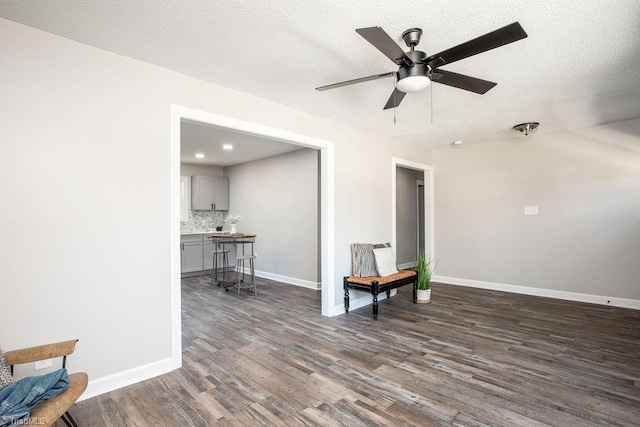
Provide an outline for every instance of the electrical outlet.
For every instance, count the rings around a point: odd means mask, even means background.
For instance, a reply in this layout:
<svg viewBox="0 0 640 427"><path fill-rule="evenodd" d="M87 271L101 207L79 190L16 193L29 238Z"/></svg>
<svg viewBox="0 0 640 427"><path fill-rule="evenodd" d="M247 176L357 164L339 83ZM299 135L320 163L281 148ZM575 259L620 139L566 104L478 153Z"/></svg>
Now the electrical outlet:
<svg viewBox="0 0 640 427"><path fill-rule="evenodd" d="M43 360L37 361L34 363L34 369L37 370L45 369L52 366L52 359L47 359Z"/></svg>
<svg viewBox="0 0 640 427"><path fill-rule="evenodd" d="M257 257L258 255L258 253L256 252L254 252L254 256Z"/></svg>
<svg viewBox="0 0 640 427"><path fill-rule="evenodd" d="M534 206L524 206L524 215L538 215L538 206Z"/></svg>

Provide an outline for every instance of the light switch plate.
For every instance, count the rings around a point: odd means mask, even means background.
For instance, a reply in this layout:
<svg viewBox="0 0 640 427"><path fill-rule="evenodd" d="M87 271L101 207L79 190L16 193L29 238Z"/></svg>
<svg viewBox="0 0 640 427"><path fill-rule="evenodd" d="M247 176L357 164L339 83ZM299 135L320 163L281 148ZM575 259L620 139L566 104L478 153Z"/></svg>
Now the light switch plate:
<svg viewBox="0 0 640 427"><path fill-rule="evenodd" d="M34 369L37 370L45 369L52 366L52 359L47 359L43 360L37 361L34 363Z"/></svg>
<svg viewBox="0 0 640 427"><path fill-rule="evenodd" d="M524 215L538 215L538 206L524 206Z"/></svg>

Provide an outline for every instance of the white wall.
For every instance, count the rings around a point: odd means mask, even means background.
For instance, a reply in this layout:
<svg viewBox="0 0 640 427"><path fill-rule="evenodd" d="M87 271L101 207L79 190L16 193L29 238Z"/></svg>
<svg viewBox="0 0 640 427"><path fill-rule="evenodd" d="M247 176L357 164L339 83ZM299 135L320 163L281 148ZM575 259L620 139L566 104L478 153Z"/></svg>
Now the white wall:
<svg viewBox="0 0 640 427"><path fill-rule="evenodd" d="M336 287L341 290L341 277L350 273L350 242L391 240L391 160L394 156L429 164L430 154L413 145L402 143L235 91L8 21L0 18L0 190L5 208L0 211L0 284L2 293L9 301L0 312L0 344L9 349L76 337L81 340L69 368L88 371L93 385L122 384L139 372L152 375L165 366L171 354L170 313L169 197L170 179L170 107L171 103L335 142L335 149ZM341 305L342 295L338 289L334 305ZM310 96L323 96L310 91Z"/></svg>
<svg viewBox="0 0 640 427"><path fill-rule="evenodd" d="M229 177L230 193L230 207L229 212L242 214L243 220L238 226L238 230L243 232L258 233L255 249L259 254L256 264L256 270L281 276L306 282L308 286L317 286L320 281L318 274L318 154L318 150L304 149L297 151L225 168L225 174Z"/></svg>
<svg viewBox="0 0 640 427"><path fill-rule="evenodd" d="M396 171L396 259L397 264L415 263L417 259L417 237L418 233L417 222L417 181L424 181L424 172L397 166Z"/></svg>
<svg viewBox="0 0 640 427"><path fill-rule="evenodd" d="M202 176L209 176L220 177L224 176L224 169L221 167L206 165L193 164L185 163L180 163L180 172L181 176L193 176L197 175Z"/></svg>
<svg viewBox="0 0 640 427"><path fill-rule="evenodd" d="M640 265L637 258L640 253L640 119L581 129L522 137L503 141L434 151L436 240L437 275L443 276L569 292L640 300ZM539 216L523 216L524 205L538 205Z"/></svg>

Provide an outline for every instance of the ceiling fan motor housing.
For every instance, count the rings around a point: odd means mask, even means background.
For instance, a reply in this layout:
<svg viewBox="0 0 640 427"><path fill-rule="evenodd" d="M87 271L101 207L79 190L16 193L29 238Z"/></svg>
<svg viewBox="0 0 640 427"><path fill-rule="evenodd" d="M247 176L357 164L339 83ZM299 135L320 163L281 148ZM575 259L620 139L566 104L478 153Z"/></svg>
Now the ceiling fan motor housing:
<svg viewBox="0 0 640 427"><path fill-rule="evenodd" d="M419 44L422 34L422 30L419 28L412 28L403 32L402 37L408 47L412 48Z"/></svg>
<svg viewBox="0 0 640 427"><path fill-rule="evenodd" d="M413 92L421 90L428 86L430 82L429 76L430 72L430 67L426 64L422 62L427 56L424 52L414 50L406 53L409 58L414 62L412 65L402 65L398 71L398 82L396 86L398 90L405 92ZM408 80L402 81L408 78Z"/></svg>

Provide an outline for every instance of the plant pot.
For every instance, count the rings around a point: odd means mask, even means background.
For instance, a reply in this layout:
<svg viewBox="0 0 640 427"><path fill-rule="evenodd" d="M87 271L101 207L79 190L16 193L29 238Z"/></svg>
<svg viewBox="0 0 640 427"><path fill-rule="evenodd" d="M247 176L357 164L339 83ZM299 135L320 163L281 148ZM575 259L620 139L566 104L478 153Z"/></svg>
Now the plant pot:
<svg viewBox="0 0 640 427"><path fill-rule="evenodd" d="M235 234L237 233L236 224L231 224L230 234Z"/></svg>
<svg viewBox="0 0 640 427"><path fill-rule="evenodd" d="M421 303L423 304L430 303L431 289L426 290L422 290L418 289L417 292L417 303Z"/></svg>

